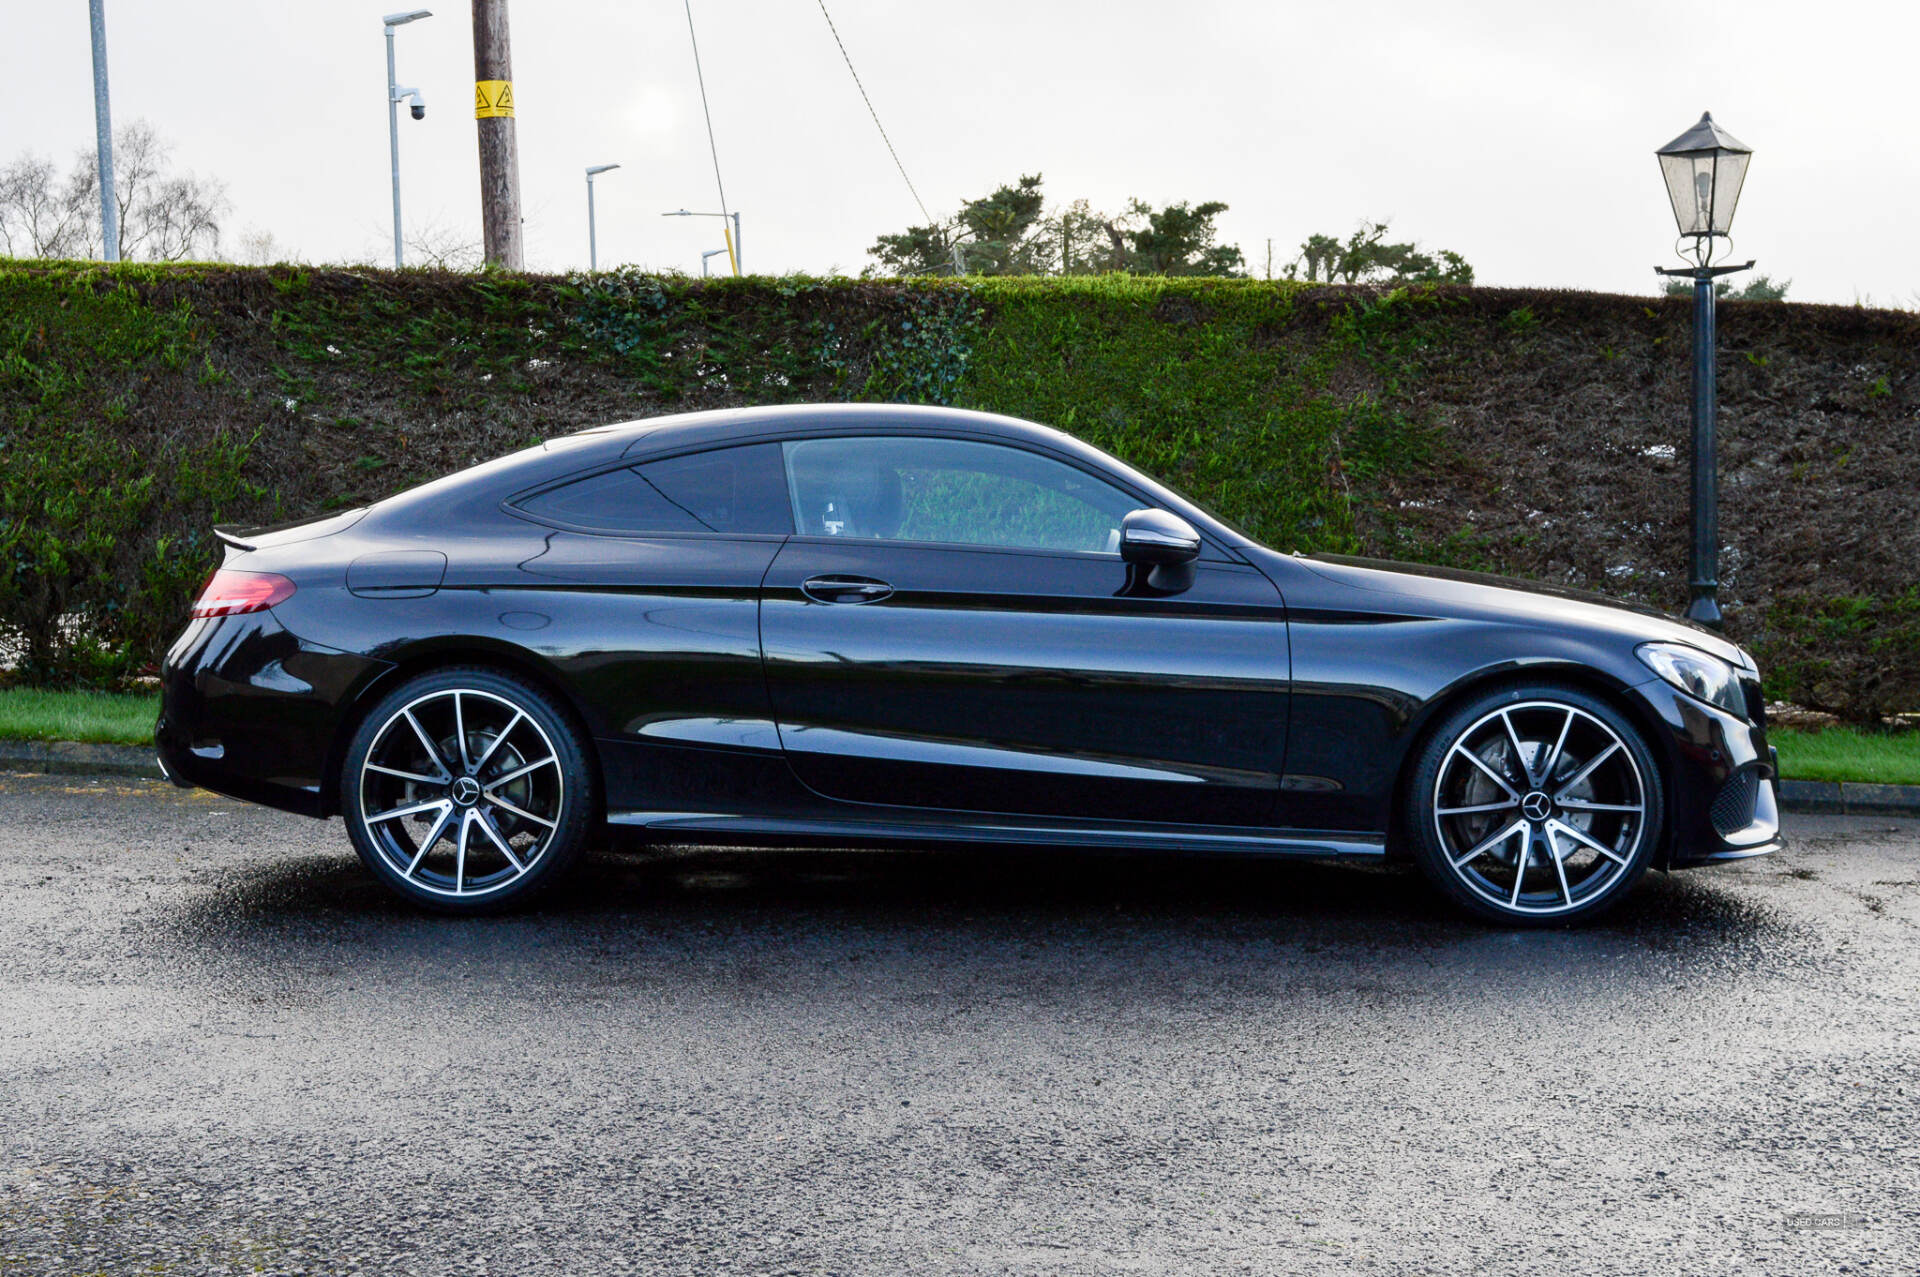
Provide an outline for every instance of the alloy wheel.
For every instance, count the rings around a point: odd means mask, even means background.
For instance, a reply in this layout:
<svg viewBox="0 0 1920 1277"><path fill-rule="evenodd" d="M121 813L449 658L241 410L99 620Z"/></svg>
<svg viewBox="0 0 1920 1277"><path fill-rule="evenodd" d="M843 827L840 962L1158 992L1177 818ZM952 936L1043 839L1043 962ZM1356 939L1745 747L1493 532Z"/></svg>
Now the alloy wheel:
<svg viewBox="0 0 1920 1277"><path fill-rule="evenodd" d="M1648 788L1632 750L1613 727L1585 708L1538 698L1502 707L1479 717L1453 740L1438 768L1432 795L1432 821L1446 865L1467 890L1501 913L1546 916L1572 912L1592 904L1629 878L1649 828Z"/></svg>
<svg viewBox="0 0 1920 1277"><path fill-rule="evenodd" d="M456 687L430 691L396 709L375 733L359 773L359 818L365 838L384 863L409 887L440 897L468 899L497 894L526 878L551 851L567 802L565 773L553 741L531 713L504 696L474 688Z"/></svg>

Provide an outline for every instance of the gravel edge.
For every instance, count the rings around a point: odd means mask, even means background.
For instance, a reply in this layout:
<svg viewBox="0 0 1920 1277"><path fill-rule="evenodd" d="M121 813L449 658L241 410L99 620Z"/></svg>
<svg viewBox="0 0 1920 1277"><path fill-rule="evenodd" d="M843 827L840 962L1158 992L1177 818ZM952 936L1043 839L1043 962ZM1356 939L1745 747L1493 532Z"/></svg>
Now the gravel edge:
<svg viewBox="0 0 1920 1277"><path fill-rule="evenodd" d="M154 750L150 747L59 741L55 742L0 740L0 771L164 779Z"/></svg>

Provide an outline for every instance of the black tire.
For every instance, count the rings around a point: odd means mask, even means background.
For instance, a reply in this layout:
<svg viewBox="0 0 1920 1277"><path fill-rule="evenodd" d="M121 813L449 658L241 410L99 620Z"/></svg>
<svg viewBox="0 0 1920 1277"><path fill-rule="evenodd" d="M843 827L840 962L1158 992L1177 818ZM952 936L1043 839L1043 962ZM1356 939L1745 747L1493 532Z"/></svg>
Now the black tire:
<svg viewBox="0 0 1920 1277"><path fill-rule="evenodd" d="M1664 830L1664 787L1652 752L1634 725L1604 700L1578 689L1546 682L1501 688L1466 701L1435 722L1414 758L1400 814L1414 859L1430 882L1455 904L1482 919L1517 927L1562 925L1596 917L1625 897L1647 867Z"/></svg>
<svg viewBox="0 0 1920 1277"><path fill-rule="evenodd" d="M494 669L462 666L414 676L387 694L368 712L348 746L339 780L340 809L359 857L383 884L418 906L445 913L476 914L524 905L564 874L581 855L594 824L596 776L571 718L546 691Z"/></svg>

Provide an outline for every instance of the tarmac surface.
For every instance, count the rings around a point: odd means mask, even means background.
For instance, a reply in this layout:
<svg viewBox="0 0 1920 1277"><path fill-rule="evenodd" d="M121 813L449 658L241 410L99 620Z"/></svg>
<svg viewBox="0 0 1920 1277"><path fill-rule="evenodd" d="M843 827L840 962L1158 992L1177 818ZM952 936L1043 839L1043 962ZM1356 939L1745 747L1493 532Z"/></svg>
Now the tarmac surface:
<svg viewBox="0 0 1920 1277"><path fill-rule="evenodd" d="M689 852L598 856L537 913L471 921L421 916L388 899L351 856L342 828L146 782L0 775L0 1198L0 1273L1740 1273L1915 1272L1920 1259L1920 822L1860 817L1790 817L1794 847L1773 858L1646 880L1613 916L1586 929L1509 934L1456 918L1399 868L1014 852Z"/></svg>

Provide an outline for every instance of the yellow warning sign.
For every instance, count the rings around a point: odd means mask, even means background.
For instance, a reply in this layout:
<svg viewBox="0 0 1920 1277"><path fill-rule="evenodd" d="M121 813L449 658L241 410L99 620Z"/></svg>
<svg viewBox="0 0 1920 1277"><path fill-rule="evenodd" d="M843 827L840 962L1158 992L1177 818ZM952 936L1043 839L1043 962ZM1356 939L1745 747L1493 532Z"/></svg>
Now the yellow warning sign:
<svg viewBox="0 0 1920 1277"><path fill-rule="evenodd" d="M475 119L515 116L512 82L505 80L485 80L476 82L475 105Z"/></svg>

